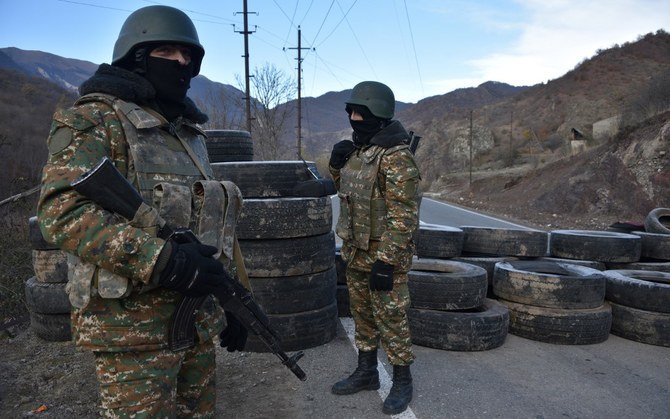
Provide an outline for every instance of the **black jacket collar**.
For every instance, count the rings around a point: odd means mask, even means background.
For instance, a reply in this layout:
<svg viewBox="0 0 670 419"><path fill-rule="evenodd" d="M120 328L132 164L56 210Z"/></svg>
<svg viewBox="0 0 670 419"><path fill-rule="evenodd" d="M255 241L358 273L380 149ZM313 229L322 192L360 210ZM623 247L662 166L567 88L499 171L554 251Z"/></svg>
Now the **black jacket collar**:
<svg viewBox="0 0 670 419"><path fill-rule="evenodd" d="M93 93L102 93L112 95L126 101L148 106L156 110L154 101L156 93L151 83L141 76L133 72L117 67L106 64L101 64L94 75L90 78L82 83L79 89L81 95ZM196 123L201 124L208 121L208 117L200 111L192 100L188 96L185 100L186 107L183 116L184 117Z"/></svg>

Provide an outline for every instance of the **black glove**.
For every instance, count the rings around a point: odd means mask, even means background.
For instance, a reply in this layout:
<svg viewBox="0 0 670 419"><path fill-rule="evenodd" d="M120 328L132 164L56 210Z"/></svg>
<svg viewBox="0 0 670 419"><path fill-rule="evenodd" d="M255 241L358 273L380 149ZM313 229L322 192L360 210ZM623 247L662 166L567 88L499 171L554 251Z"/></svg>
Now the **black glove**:
<svg viewBox="0 0 670 419"><path fill-rule="evenodd" d="M292 196L301 197L322 197L336 194L337 192L333 181L328 179L311 179L313 180L302 181L296 184L292 191Z"/></svg>
<svg viewBox="0 0 670 419"><path fill-rule="evenodd" d="M393 278L394 266L380 260L376 260L372 265L370 279L370 289L374 291L391 291L393 288Z"/></svg>
<svg viewBox="0 0 670 419"><path fill-rule="evenodd" d="M353 142L349 140L342 140L334 145L331 154L329 165L335 169L341 169L346 163L352 153L355 149L355 146Z"/></svg>
<svg viewBox="0 0 670 419"><path fill-rule="evenodd" d="M180 243L170 240L171 251L169 259L164 269L160 272L159 283L163 287L177 291L187 296L196 297L211 294L221 285L228 275L225 271L222 264L212 257L218 250L214 247L197 243Z"/></svg>
<svg viewBox="0 0 670 419"><path fill-rule="evenodd" d="M243 350L247 340L248 332L246 328L231 312L225 311L227 325L220 335L220 346L226 348L228 352L240 351Z"/></svg>

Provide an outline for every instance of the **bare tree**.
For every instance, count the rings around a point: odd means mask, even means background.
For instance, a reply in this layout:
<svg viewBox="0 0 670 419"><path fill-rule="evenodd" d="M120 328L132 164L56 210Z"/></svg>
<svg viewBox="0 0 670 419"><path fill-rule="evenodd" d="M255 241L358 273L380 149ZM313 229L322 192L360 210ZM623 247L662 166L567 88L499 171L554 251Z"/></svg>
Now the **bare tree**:
<svg viewBox="0 0 670 419"><path fill-rule="evenodd" d="M279 158L279 141L290 114L290 107L282 105L293 98L296 91L296 84L293 79L270 63L266 63L261 68L255 67L251 81L251 96L255 99L251 100L252 134L255 143L254 151L259 160L274 160ZM238 82L242 85L243 81L238 78Z"/></svg>
<svg viewBox="0 0 670 419"><path fill-rule="evenodd" d="M226 96L226 91L223 89L212 89L207 91L204 97L195 99L197 106L209 117L209 121L203 127L207 129L242 129L244 122L244 114L238 110L243 109L243 98L233 95Z"/></svg>

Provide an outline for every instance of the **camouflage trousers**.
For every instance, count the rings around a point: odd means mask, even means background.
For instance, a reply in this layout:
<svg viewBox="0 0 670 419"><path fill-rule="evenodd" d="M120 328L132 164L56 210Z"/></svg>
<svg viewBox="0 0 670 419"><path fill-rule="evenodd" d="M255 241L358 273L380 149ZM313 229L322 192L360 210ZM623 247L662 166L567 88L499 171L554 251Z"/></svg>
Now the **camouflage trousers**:
<svg viewBox="0 0 670 419"><path fill-rule="evenodd" d="M216 368L214 343L210 340L185 351L173 352L168 349L149 351L111 352L94 352L97 378L100 386L100 398L101 416L109 418L168 418L185 417L214 418L216 400L215 377Z"/></svg>
<svg viewBox="0 0 670 419"><path fill-rule="evenodd" d="M410 303L408 286L407 284L408 278L406 273L394 273L392 291L370 291L369 286L370 273L348 268L346 274L350 300L350 308L355 324L355 343L357 348L362 351L376 350L380 342L387 355L390 365L409 365L414 361L414 357L411 346L411 339L407 316L407 309Z"/></svg>

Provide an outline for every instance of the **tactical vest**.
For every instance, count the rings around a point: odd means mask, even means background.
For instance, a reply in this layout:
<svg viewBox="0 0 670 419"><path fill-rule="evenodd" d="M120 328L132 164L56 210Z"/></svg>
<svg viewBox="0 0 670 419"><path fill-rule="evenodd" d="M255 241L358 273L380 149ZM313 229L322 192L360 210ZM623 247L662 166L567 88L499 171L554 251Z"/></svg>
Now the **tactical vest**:
<svg viewBox="0 0 670 419"><path fill-rule="evenodd" d="M113 108L122 125L130 154L128 169L128 177L141 194L149 210L153 207L158 211L145 211L149 216L138 216L129 223L153 235L157 233L156 214L172 226L190 227L203 243L212 245L223 251L228 261L232 259L235 221L241 209L241 193L233 183L210 180L213 175L208 160L203 131L195 125L185 122L170 126L170 131L166 131L164 121L135 104L104 94L90 94L81 97L74 105L79 105L90 102L102 102ZM69 256L68 291L72 305L83 309L88 303L92 294L105 298L121 298L127 296L135 289L145 292L156 287L145 284L132 284L128 279L88 263L84 263L74 256Z"/></svg>
<svg viewBox="0 0 670 419"><path fill-rule="evenodd" d="M383 156L409 147L404 144L387 148L375 145L354 154L340 171L340 185L338 193L340 200L340 212L336 229L337 235L344 240L352 243L356 248L368 250L370 240L380 240L386 230L387 210L385 198L380 192L373 198L373 190L375 186L379 187L377 180L379 172L379 167Z"/></svg>

